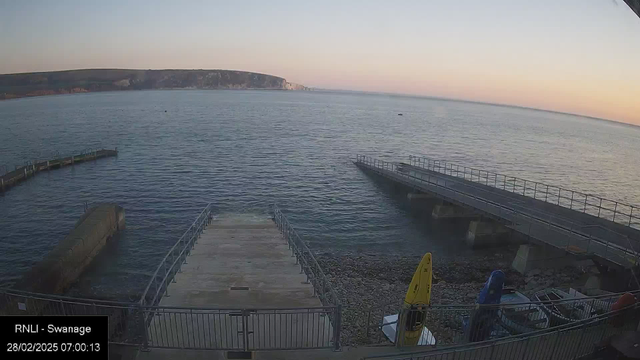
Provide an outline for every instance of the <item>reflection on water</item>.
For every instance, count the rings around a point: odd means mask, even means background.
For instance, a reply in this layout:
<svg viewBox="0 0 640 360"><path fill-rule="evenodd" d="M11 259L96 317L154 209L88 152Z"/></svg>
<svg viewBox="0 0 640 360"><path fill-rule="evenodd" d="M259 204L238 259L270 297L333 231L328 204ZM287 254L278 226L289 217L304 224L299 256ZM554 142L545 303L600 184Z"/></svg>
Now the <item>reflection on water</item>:
<svg viewBox="0 0 640 360"><path fill-rule="evenodd" d="M364 174L350 162L357 152L398 161L413 153L573 188L633 203L640 203L640 182L634 173L640 166L640 131L635 127L556 113L470 103L406 97L314 92L242 91L132 91L32 98L0 102L0 165L10 166L57 151L68 153L91 147L119 148L120 156L42 174L0 196L0 284L9 284L65 236L82 213L84 203L115 202L126 208L127 228L116 247L101 258L83 284L96 289L114 289L126 283L133 292L144 284L156 265L209 201L221 212L268 213L268 205L276 201L315 251L354 251L376 253L419 253L432 250L439 257L464 253L464 224L430 221L427 208L409 204L405 194L394 192L391 187Z"/></svg>

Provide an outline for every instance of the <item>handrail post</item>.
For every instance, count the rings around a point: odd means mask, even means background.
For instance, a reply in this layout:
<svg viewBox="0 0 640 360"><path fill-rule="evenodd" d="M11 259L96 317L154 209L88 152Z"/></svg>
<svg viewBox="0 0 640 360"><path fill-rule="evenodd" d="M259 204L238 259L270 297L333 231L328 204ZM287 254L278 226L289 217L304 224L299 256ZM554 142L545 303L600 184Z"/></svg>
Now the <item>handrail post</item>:
<svg viewBox="0 0 640 360"><path fill-rule="evenodd" d="M574 191L572 191L571 196L570 210L571 209L572 209L573 202L574 196Z"/></svg>
<svg viewBox="0 0 640 360"><path fill-rule="evenodd" d="M140 329L139 329L142 341L141 348L142 351L149 351L148 336L147 331L146 320L144 310L141 304L138 304L137 311L140 325Z"/></svg>
<svg viewBox="0 0 640 360"><path fill-rule="evenodd" d="M588 194L585 194L585 200L583 209L583 213L586 212L586 208L588 196ZM598 218L600 215L600 211L602 200L600 202L598 214Z"/></svg>
<svg viewBox="0 0 640 360"><path fill-rule="evenodd" d="M613 216L613 220L611 221L615 222L615 218L617 213L617 210L618 202L615 202L614 212Z"/></svg>
<svg viewBox="0 0 640 360"><path fill-rule="evenodd" d="M632 219L632 215L634 207L632 205L630 208L629 221L628 226L631 226Z"/></svg>
<svg viewBox="0 0 640 360"><path fill-rule="evenodd" d="M547 201L548 199L549 185L546 185L545 200L545 202L549 202Z"/></svg>

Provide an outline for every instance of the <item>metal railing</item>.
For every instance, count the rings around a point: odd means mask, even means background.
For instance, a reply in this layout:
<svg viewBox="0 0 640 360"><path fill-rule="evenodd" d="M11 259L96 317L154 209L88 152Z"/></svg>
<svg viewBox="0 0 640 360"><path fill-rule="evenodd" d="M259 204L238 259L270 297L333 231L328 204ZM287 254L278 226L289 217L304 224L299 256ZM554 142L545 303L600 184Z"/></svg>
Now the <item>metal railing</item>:
<svg viewBox="0 0 640 360"><path fill-rule="evenodd" d="M158 266L151 278L140 299L140 304L144 306L157 306L163 296L167 294L169 283L174 280L175 274L180 271L195 243L206 227L212 221L212 204L209 203L192 224L178 240L168 252Z"/></svg>
<svg viewBox="0 0 640 360"><path fill-rule="evenodd" d="M271 350L336 348L336 337L339 333L330 319L340 318L339 307L322 307L263 309L258 308L244 309L197 308L154 306L144 306L139 303L128 303L74 298L62 296L38 294L0 288L0 315L106 315L109 319L109 343L136 346L144 349L151 348L169 348L215 350Z"/></svg>
<svg viewBox="0 0 640 360"><path fill-rule="evenodd" d="M367 356L361 359L415 360L493 359L546 359L550 360L561 359L577 359L593 353L605 338L631 330L636 330L640 318L637 304L623 309L609 312L580 321L552 328L547 328L531 332L502 338L435 349L431 348L420 351L391 354Z"/></svg>
<svg viewBox="0 0 640 360"><path fill-rule="evenodd" d="M566 189L561 187L501 174L471 167L463 166L441 160L435 160L425 157L409 156L410 165L475 182L532 198L580 212L585 213L631 227L640 228L640 213L637 206L574 190Z"/></svg>
<svg viewBox="0 0 640 360"><path fill-rule="evenodd" d="M83 162L91 160L96 160L99 158L109 156L117 156L117 147L115 150L101 149L85 149L79 154L72 154L68 156L61 156L59 152L46 159L37 159L24 161L23 165L16 165L12 171L5 165L0 166L4 171L0 173L0 192L4 192L8 188L15 186L18 182L26 180L30 177L34 176L40 171L58 168L78 162Z"/></svg>
<svg viewBox="0 0 640 360"><path fill-rule="evenodd" d="M159 307L144 310L153 316L148 328L148 346L154 348L207 349L248 351L257 350L270 350L335 348L335 326L329 318L336 318L338 307L260 309L256 308L246 309L222 309Z"/></svg>
<svg viewBox="0 0 640 360"><path fill-rule="evenodd" d="M143 346L145 342L146 331L144 308L138 303L131 303L75 298L57 295L40 294L8 289L0 289L0 315L106 315L109 319L109 342L116 344Z"/></svg>
<svg viewBox="0 0 640 360"><path fill-rule="evenodd" d="M409 309L398 303L388 304L367 309L357 309L345 308L344 320L351 322L344 325L343 332L345 333L344 344L353 346L366 345L403 346L404 332L402 321L408 314L420 308L424 316L424 323L429 332L425 339L434 347L448 346L481 341L491 338L503 337L545 329L549 329L575 322L609 312L612 306L624 293L612 293L597 296L546 301L539 301L491 305L417 305ZM383 329L384 325L394 325L397 329L400 322L400 331L395 331L396 339L390 339ZM383 317L398 314L398 320L387 322ZM635 296L640 295L640 291L632 291Z"/></svg>
<svg viewBox="0 0 640 360"><path fill-rule="evenodd" d="M63 154L59 151L54 151L48 155L44 155L41 153L31 159L23 161L22 165L14 165L14 171L23 168L23 167L30 171L36 168L36 170L39 164L40 166L48 161L54 162L59 160L66 159L87 157L90 159L93 157L97 157L99 153L110 150L103 148L85 148L78 152L68 152ZM5 165L5 173L11 172ZM115 149L117 150L117 146Z"/></svg>
<svg viewBox="0 0 640 360"><path fill-rule="evenodd" d="M390 162L362 155L357 155L356 162L382 174L390 175L400 182L412 188L423 184L427 192L437 192L439 196L448 201L472 207L498 219L509 222L512 228L524 234L563 249L569 252L594 253L608 260L627 268L635 265L638 261L640 246L637 241L631 241L628 236L598 225L578 223L542 210L537 210L530 207L521 207L519 203L512 201L493 201L477 194L485 189L473 189L474 191L466 191L457 188L461 180L444 177L428 171L413 171L407 168L407 164ZM482 185L467 185L471 187Z"/></svg>
<svg viewBox="0 0 640 360"><path fill-rule="evenodd" d="M298 234L286 217L276 205L273 205L273 219L276 225L286 239L293 256L296 256L296 264L299 264L302 272L306 275L307 281L312 284L314 291L314 296L317 295L324 306L340 306L340 302L336 294L312 252Z"/></svg>
<svg viewBox="0 0 640 360"><path fill-rule="evenodd" d="M342 306L333 288L313 254L283 213L275 203L272 207L273 216L273 220L287 242L292 253L296 258L296 263L300 266L301 272L306 275L307 282L310 282L313 288L314 296L317 295L322 304L326 307L335 309L335 311L328 313L330 320L333 325L333 334L334 338L333 343L336 350L340 349L341 344L342 312Z"/></svg>
<svg viewBox="0 0 640 360"><path fill-rule="evenodd" d="M341 306L336 295L311 252L278 208L274 207L273 219L287 241L297 262L314 288L314 292L325 306L296 308L245 308L235 309L157 306L162 297L167 294L169 285L180 270L198 238L212 219L212 205L208 204L186 231L167 253L151 278L139 301L134 303L114 302L30 293L8 289L0 289L0 315L16 314L39 315L108 315L110 327L109 343L113 343L138 346L142 348L178 348L220 350L270 350L330 348L336 350L340 349Z"/></svg>

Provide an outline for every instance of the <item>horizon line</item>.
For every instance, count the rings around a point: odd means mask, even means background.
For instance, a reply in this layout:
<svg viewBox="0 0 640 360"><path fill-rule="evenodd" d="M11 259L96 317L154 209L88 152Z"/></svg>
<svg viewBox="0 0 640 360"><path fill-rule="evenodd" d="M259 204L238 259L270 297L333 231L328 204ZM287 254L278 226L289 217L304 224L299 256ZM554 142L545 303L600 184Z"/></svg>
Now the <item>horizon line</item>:
<svg viewBox="0 0 640 360"><path fill-rule="evenodd" d="M640 127L640 124L630 123L612 119L598 117L594 116L549 109L531 107L522 105L509 104L466 99L460 98L443 97L430 95L417 94L394 92L385 92L361 90L311 87L306 86L311 90L330 91L338 91L360 93L380 95L389 95L429 99L448 101L465 102L475 104L499 106L546 112L581 117L595 120L636 127Z"/></svg>
<svg viewBox="0 0 640 360"><path fill-rule="evenodd" d="M298 83L300 85L312 90L339 91L364 93L380 95L390 95L448 101L454 101L470 103L523 109L568 115L582 117L599 121L603 121L618 124L640 127L640 124L631 123L617 120L570 112L533 107L521 105L473 100L461 98L440 97L440 96L417 94L397 92L386 92L366 90L357 90L333 88L324 88L308 86ZM252 71L232 69L219 69L173 68L153 69L149 68L145 69L135 68L112 68L106 67L102 68L98 67L96 68L82 68L58 70L36 71L12 73L0 73L0 76L32 74L56 72L84 71L93 70L121 70L144 71L232 71L277 77L289 82L286 77L282 76Z"/></svg>

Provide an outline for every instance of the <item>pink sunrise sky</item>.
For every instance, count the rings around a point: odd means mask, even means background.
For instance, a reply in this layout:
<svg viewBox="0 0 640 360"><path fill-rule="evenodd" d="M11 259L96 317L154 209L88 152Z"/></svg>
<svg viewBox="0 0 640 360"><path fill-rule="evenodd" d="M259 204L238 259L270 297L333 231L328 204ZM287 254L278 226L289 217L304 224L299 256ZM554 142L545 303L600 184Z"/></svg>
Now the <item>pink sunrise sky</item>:
<svg viewBox="0 0 640 360"><path fill-rule="evenodd" d="M311 87L413 94L514 105L574 113L640 125L640 20L622 0L454 1L201 1L38 1L0 2L0 73L44 71L81 68L196 69L235 69L273 74Z"/></svg>

